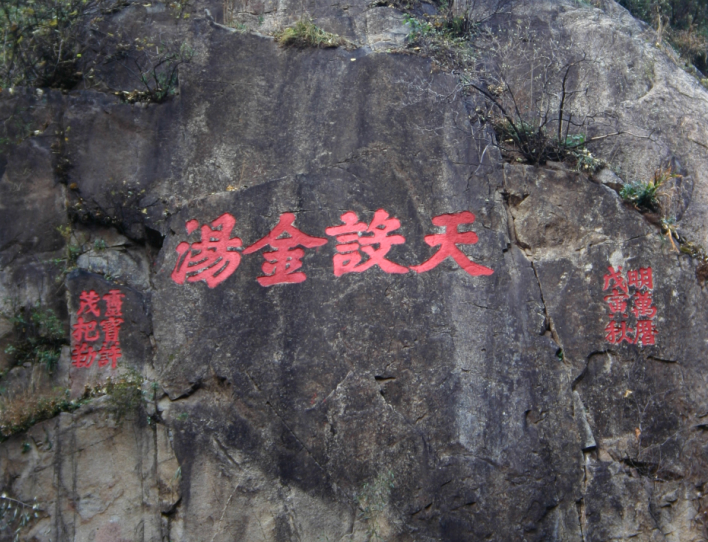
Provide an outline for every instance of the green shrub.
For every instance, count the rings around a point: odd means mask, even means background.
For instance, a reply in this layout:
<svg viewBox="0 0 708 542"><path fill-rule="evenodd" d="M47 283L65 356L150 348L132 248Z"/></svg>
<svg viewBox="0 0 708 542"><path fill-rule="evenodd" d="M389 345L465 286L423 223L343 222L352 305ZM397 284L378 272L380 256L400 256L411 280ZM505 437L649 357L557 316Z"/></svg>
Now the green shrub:
<svg viewBox="0 0 708 542"><path fill-rule="evenodd" d="M110 377L101 391L109 396L109 411L114 415L116 422L120 423L123 419L133 413L137 412L143 403L143 394L141 386L144 380L140 374L135 371L131 371L127 375L120 378L114 382Z"/></svg>
<svg viewBox="0 0 708 542"><path fill-rule="evenodd" d="M403 15L404 22L410 29L408 36L408 41L414 41L422 37L430 34L434 32L433 26L427 21L419 19L408 14Z"/></svg>
<svg viewBox="0 0 708 542"><path fill-rule="evenodd" d="M30 309L21 309L8 319L13 323L16 340L5 349L5 353L11 356L17 365L27 362L42 364L49 373L53 372L59 359L62 346L68 344L68 338L65 332L64 325L51 309L44 309L38 306Z"/></svg>
<svg viewBox="0 0 708 542"><path fill-rule="evenodd" d="M176 94L178 89L178 72L179 66L190 62L194 55L194 51L187 43L165 43L157 44L149 43L147 39L142 39L137 49L137 56L134 61L139 71L139 78L143 89L137 89L130 92L125 91L116 93L122 100L128 103L144 102L149 103L162 103L168 98Z"/></svg>
<svg viewBox="0 0 708 542"><path fill-rule="evenodd" d="M78 63L84 49L82 18L85 12L96 7L96 2L92 0L0 0L0 32L2 36L2 54L0 58L0 83L3 87L18 85L72 89L83 77L78 68Z"/></svg>
<svg viewBox="0 0 708 542"><path fill-rule="evenodd" d="M544 127L537 128L521 119L510 119L495 117L492 122L497 138L499 148L506 157L532 164L544 164L548 161L556 161L566 163L580 172L593 173L606 166L606 162L593 156L591 152L585 147L586 139L584 134L579 134L566 135L565 139L559 141L557 137L551 136Z"/></svg>
<svg viewBox="0 0 708 542"><path fill-rule="evenodd" d="M449 12L443 15L427 16L421 19L405 14L404 21L410 30L406 40L408 49L430 58L445 69L465 70L471 67L475 61L475 55L471 43L471 33L467 31L469 27L468 20L463 17L455 17Z"/></svg>
<svg viewBox="0 0 708 542"><path fill-rule="evenodd" d="M652 25L658 13L668 17L669 23L674 29L686 29L693 25L704 29L708 24L708 4L703 0L618 0L618 3L627 9L636 17Z"/></svg>
<svg viewBox="0 0 708 542"><path fill-rule="evenodd" d="M395 488L395 477L392 471L380 473L372 483L365 483L355 498L359 511L359 515L366 523L368 528L367 533L370 540L382 541L381 532L381 520L386 508L389 503L391 489Z"/></svg>
<svg viewBox="0 0 708 542"><path fill-rule="evenodd" d="M131 414L137 412L147 398L143 396L142 387L144 380L140 374L135 371L131 371L126 375L120 376L115 381L109 377L105 383L94 387L86 386L83 394L75 400L70 400L70 390L58 391L43 395L39 395L29 390L22 394L11 396L1 396L0 401L0 443L11 436L26 431L39 422L53 418L62 412L73 412L94 398L108 395L107 411L114 416L115 420L119 423Z"/></svg>

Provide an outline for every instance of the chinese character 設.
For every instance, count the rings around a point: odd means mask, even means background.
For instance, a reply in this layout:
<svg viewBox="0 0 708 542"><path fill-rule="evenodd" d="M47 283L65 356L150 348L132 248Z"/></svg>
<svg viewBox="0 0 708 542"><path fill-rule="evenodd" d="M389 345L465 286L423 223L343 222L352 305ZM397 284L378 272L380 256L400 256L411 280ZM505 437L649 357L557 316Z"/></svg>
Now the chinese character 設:
<svg viewBox="0 0 708 542"><path fill-rule="evenodd" d="M400 228L400 221L395 218L390 218L386 211L380 209L375 212L372 222L368 225L360 221L354 212L346 212L340 217L344 225L326 228L325 233L330 236L336 237L338 243L336 248L338 253L333 256L334 272L335 276L340 276L346 273L365 271L376 265L385 272L398 274L410 272L408 268L384 258L393 245L405 244L405 238L401 235L390 233ZM362 263L362 252L369 258Z"/></svg>

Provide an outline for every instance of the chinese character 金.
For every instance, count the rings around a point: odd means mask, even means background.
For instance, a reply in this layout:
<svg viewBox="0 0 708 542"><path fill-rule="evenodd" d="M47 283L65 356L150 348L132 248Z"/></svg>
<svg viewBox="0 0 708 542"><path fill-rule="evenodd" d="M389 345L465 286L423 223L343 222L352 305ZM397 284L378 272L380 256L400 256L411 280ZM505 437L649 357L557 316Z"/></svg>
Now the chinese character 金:
<svg viewBox="0 0 708 542"><path fill-rule="evenodd" d="M327 243L326 239L307 235L293 226L296 216L292 213L283 213L280 217L279 222L270 233L245 249L243 254L251 254L267 246L271 247L272 251L262 253L266 261L261 267L265 275L257 278L258 282L263 286L269 286L284 283L299 283L306 280L306 274L298 271L302 266L302 259L305 253L303 249L297 247L313 248L321 246Z"/></svg>

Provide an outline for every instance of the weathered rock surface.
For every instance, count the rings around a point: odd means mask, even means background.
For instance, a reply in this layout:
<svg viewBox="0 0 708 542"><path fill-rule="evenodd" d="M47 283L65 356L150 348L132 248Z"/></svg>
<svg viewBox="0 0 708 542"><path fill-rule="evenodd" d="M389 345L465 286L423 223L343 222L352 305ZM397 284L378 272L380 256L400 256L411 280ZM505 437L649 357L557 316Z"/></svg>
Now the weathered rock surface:
<svg viewBox="0 0 708 542"><path fill-rule="evenodd" d="M127 540L161 540L171 511L179 500L180 468L172 450L170 430L162 424L147 426L142 420L128 419L117 425L110 414L106 397L72 414L63 413L56 418L36 425L25 434L14 437L4 443L2 449L2 478L4 491L28 503L35 497L42 506L39 516L21 537L28 540L74 540L104 542L115 542Z"/></svg>
<svg viewBox="0 0 708 542"><path fill-rule="evenodd" d="M271 38L222 29L221 5L199 2L189 23L174 24L167 11L133 4L100 23L131 33L152 22L151 31L190 40L197 54L180 69L179 95L162 104L128 104L97 90L38 93L20 90L0 101L8 117L22 111L40 132L7 147L0 184L0 292L7 317L15 306L52 306L75 334L81 318L95 324L72 340L108 348L109 300L117 291L122 301L119 367L94 361L89 368L72 366L68 348L47 385L70 389L72 395L131 369L146 377L144 406L118 422L109 396L42 423L0 445L3 492L29 503L36 496L42 513L22 534L28 540L144 541L319 540L704 540L708 459L706 354L708 296L690 256L676 253L654 225L618 198L615 178L606 173L594 180L562 168L503 164L484 129L470 123L475 98L459 94L458 79L417 56L384 52L403 43L402 13L392 7L356 5L306 6L315 22L361 46L350 49L281 50ZM701 133L707 93L647 42L648 31L608 1L604 11L538 1L517 16L582 42L599 54L613 35L615 56L597 67L600 106L617 113L619 125L654 132L653 139L624 138L603 153L634 175L644 176L672 157L685 171L676 208L682 233L706 240L705 134ZM404 242L392 246L386 258L409 269L437 253L424 236L443 233L433 217L471 211L478 242L458 245L466 258L494 272L472 276L451 259L426 272L387 273L377 265L361 273L334 274L336 239L327 233L350 210L368 225L380 208L399 221ZM607 342L611 285L604 277L621 266L626 272L651 268L656 345ZM262 286L268 249L243 251L270 233L287 212L296 228L322 241L301 253L303 282ZM239 239L237 264L212 284L172 278L185 244L220 236ZM239 21L264 33L301 16L289 3L235 6ZM3 377L23 389L36 389L29 367ZM131 89L129 74L116 66L113 88ZM100 314L89 314L81 296L94 292ZM16 331L5 321L0 338L11 345ZM212 224L227 213L236 219L233 229ZM643 78L643 63L654 63L653 79Z"/></svg>

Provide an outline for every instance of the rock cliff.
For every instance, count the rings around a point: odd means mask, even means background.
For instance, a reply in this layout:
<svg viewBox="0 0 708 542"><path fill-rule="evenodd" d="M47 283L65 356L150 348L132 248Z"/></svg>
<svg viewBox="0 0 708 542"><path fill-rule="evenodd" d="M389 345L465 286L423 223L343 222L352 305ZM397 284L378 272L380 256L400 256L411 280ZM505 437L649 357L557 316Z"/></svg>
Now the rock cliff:
<svg viewBox="0 0 708 542"><path fill-rule="evenodd" d="M530 28L541 42L564 43L593 55L576 108L612 120L609 132L588 123L588 148L608 165L591 173L554 161L535 165L500 151L493 128L482 115L491 98L470 89L469 65L482 74L489 57L481 42L473 60L460 68L410 45L411 17L438 14L441 4L266 2L196 0L189 3L119 2L83 22L94 40L83 55L97 82L63 90L17 86L0 92L4 136L0 161L0 354L5 441L0 444L1 540L127 542L230 541L705 540L708 535L708 296L699 246L708 243L708 91L656 43L655 33L614 3L536 0L508 6L486 22L495 31ZM141 83L140 54L167 43L189 49L166 96ZM622 185L672 167L661 213L627 203L619 194ZM340 47L287 48L272 35L304 19L342 38Z"/></svg>

